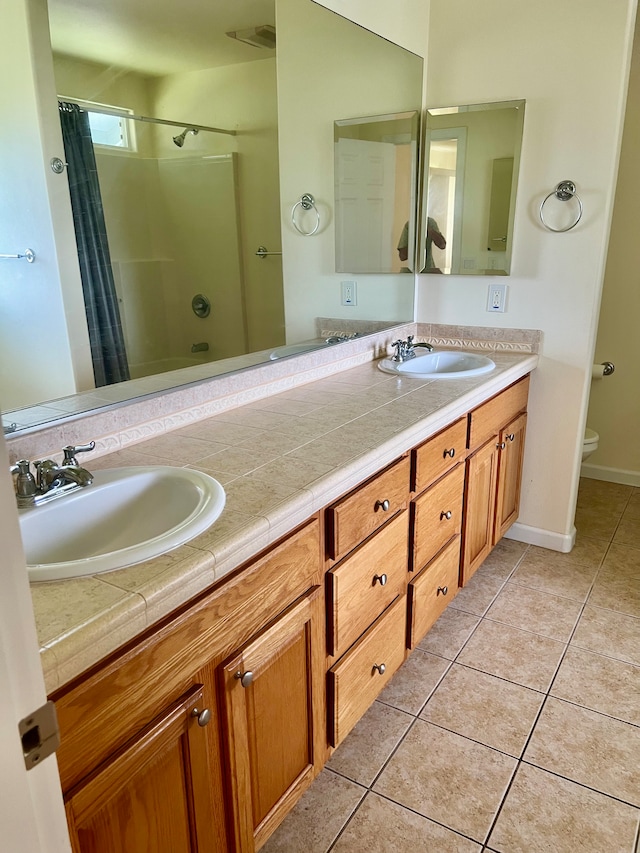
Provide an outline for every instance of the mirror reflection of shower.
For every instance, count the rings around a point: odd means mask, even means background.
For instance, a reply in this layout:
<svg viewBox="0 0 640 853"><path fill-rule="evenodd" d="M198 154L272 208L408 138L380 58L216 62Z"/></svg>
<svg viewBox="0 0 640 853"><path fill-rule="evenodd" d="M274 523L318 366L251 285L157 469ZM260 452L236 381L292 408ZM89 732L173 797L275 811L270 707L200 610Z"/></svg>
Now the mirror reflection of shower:
<svg viewBox="0 0 640 853"><path fill-rule="evenodd" d="M199 133L199 130L195 128L185 128L181 133L173 137L173 141L176 146L182 148L185 142L185 139L188 133L190 133L195 136Z"/></svg>

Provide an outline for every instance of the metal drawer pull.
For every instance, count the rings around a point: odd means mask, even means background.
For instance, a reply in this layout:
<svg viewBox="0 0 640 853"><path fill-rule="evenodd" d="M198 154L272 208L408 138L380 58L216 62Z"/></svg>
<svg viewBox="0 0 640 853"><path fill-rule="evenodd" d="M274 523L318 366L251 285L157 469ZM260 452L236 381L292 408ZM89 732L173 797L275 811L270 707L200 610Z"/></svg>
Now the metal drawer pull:
<svg viewBox="0 0 640 853"><path fill-rule="evenodd" d="M386 670L386 665L383 663L379 664L374 664L372 668L372 672L377 670L380 675L384 674Z"/></svg>
<svg viewBox="0 0 640 853"><path fill-rule="evenodd" d="M379 508L386 512L388 511L390 507L390 503L388 499L385 499L381 501L376 501L374 509L378 509Z"/></svg>
<svg viewBox="0 0 640 853"><path fill-rule="evenodd" d="M451 449L445 450L443 454L443 458L449 456L450 458L454 458L455 454L455 450L456 449L452 448Z"/></svg>
<svg viewBox="0 0 640 853"><path fill-rule="evenodd" d="M250 670L243 673L239 671L236 672L234 677L240 681L243 688L247 688L252 685L253 678L253 674Z"/></svg>
<svg viewBox="0 0 640 853"><path fill-rule="evenodd" d="M504 450L506 446L506 444L505 442L501 442L496 445L497 449L502 450Z"/></svg>
<svg viewBox="0 0 640 853"><path fill-rule="evenodd" d="M380 575L374 575L373 580L373 585L375 585L377 581L378 582L379 582L381 586L385 586L386 584L388 579L386 573L384 573Z"/></svg>
<svg viewBox="0 0 640 853"><path fill-rule="evenodd" d="M440 515L440 520L450 520L452 517L452 512L450 511L442 511Z"/></svg>
<svg viewBox="0 0 640 853"><path fill-rule="evenodd" d="M506 436L509 441L513 442L515 438L515 434L511 433Z"/></svg>
<svg viewBox="0 0 640 853"><path fill-rule="evenodd" d="M205 727L209 722L211 718L211 714L210 710L206 708L201 711L194 707L190 715L197 718L197 722L200 727Z"/></svg>
<svg viewBox="0 0 640 853"><path fill-rule="evenodd" d="M437 594L438 596L441 592L445 597L448 593L448 588L449 587L446 586L442 587L438 587L437 590Z"/></svg>

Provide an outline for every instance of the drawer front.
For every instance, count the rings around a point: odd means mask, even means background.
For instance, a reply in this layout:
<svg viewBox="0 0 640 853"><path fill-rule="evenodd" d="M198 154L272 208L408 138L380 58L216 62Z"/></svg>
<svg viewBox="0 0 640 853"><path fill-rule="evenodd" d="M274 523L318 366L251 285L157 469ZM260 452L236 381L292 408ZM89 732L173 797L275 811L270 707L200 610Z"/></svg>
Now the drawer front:
<svg viewBox="0 0 640 853"><path fill-rule="evenodd" d="M502 428L520 413L526 410L529 386L529 376L526 376L493 398L477 408L471 414L469 447L472 451L478 448L492 436L498 434Z"/></svg>
<svg viewBox="0 0 640 853"><path fill-rule="evenodd" d="M425 635L458 592L460 552L460 536L456 536L409 585L409 647L413 648Z"/></svg>
<svg viewBox="0 0 640 853"><path fill-rule="evenodd" d="M460 464L414 501L412 507L413 548L411 569L417 572L431 560L452 537L460 534L462 525L463 492L465 469L464 464Z"/></svg>
<svg viewBox="0 0 640 853"><path fill-rule="evenodd" d="M338 656L344 653L348 648L385 609L399 595L405 592L407 568L408 528L408 512L404 511L340 564L327 573L327 605L329 617L329 629L327 638L329 654Z"/></svg>
<svg viewBox="0 0 640 853"><path fill-rule="evenodd" d="M458 463L465 458L466 450L468 417L465 416L430 439L414 451L415 461L413 491L420 493Z"/></svg>
<svg viewBox="0 0 640 853"><path fill-rule="evenodd" d="M342 741L388 682L404 660L406 640L406 596L401 596L385 612L356 644L328 672L331 718L329 733L331 745L336 746Z"/></svg>
<svg viewBox="0 0 640 853"><path fill-rule="evenodd" d="M334 560L340 559L399 511L407 507L409 487L410 460L408 456L400 460L344 498L327 509L327 549L330 557Z"/></svg>

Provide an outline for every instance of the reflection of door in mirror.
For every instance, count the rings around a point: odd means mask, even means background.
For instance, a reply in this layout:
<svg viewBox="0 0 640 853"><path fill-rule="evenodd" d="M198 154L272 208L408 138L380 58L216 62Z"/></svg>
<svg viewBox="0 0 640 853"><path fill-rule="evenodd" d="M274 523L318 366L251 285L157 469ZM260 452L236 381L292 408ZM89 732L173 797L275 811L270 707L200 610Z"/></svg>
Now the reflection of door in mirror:
<svg viewBox="0 0 640 853"><path fill-rule="evenodd" d="M428 155L423 194L425 211L421 217L419 265L422 272L433 271L434 267L442 272L467 275L482 274L506 275L510 270L513 224L524 113L524 100L427 110L426 137ZM433 267L427 252L427 215L437 221L447 240L447 251L443 258L433 249Z"/></svg>
<svg viewBox="0 0 640 853"><path fill-rule="evenodd" d="M334 125L335 231L336 271L356 273L390 273L407 272L413 268L413 255L407 249L414 244L418 113L411 112L393 115L368 117L336 121Z"/></svg>

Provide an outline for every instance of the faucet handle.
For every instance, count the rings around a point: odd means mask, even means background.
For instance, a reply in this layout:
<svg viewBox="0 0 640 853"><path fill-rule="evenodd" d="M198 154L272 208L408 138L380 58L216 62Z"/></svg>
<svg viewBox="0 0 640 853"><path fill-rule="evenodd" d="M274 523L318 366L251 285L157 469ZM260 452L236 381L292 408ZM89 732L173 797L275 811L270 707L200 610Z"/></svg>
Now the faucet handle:
<svg viewBox="0 0 640 853"><path fill-rule="evenodd" d="M89 452L95 448L95 441L91 441L90 444L73 446L72 445L66 446L62 448L64 454L63 465L69 465L78 466L78 462L75 454Z"/></svg>

